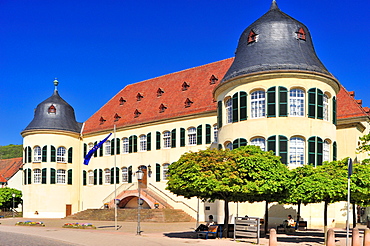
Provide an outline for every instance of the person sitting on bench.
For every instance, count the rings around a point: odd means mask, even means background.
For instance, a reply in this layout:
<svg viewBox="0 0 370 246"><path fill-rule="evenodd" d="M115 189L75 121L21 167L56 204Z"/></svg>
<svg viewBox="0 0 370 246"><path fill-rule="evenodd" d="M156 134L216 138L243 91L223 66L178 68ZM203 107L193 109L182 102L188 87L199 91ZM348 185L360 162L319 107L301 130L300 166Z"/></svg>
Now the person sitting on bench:
<svg viewBox="0 0 370 246"><path fill-rule="evenodd" d="M215 223L213 219L213 215L209 215L209 220L206 224L206 225L203 224L199 225L197 229L195 230L196 232L201 231L207 231L210 225L214 225Z"/></svg>
<svg viewBox="0 0 370 246"><path fill-rule="evenodd" d="M283 226L286 230L286 228L291 228L295 226L295 222L292 216L290 215L288 215L288 220L286 220L283 222Z"/></svg>

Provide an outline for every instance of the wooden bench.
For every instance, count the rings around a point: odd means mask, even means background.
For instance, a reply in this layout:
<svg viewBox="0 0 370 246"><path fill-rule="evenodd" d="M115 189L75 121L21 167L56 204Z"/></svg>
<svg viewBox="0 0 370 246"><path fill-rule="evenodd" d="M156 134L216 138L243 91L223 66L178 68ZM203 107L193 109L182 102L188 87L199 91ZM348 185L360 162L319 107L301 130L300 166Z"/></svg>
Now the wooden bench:
<svg viewBox="0 0 370 246"><path fill-rule="evenodd" d="M307 230L307 221L299 221L296 229L302 228L306 230Z"/></svg>
<svg viewBox="0 0 370 246"><path fill-rule="evenodd" d="M293 225L290 227L284 227L284 225L282 224L278 226L277 225L276 232L276 233L280 233L278 232L281 231L287 233L294 233L297 228L297 222L295 221Z"/></svg>
<svg viewBox="0 0 370 246"><path fill-rule="evenodd" d="M199 237L204 235L206 240L207 238L208 240L208 235L210 234L215 236L215 238L217 238L217 234L219 230L220 232L219 237L222 238L222 231L221 226L217 225L213 225L209 226L209 227L207 231L201 231L197 232L198 237L199 239Z"/></svg>

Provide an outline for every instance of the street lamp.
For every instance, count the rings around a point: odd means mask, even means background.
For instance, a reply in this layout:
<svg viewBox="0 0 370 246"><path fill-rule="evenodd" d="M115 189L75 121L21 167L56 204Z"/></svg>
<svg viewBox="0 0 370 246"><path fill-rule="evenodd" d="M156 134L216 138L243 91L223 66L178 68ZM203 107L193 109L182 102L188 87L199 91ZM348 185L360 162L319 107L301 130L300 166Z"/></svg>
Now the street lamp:
<svg viewBox="0 0 370 246"><path fill-rule="evenodd" d="M136 173L137 178L138 182L138 218L137 231L137 235L141 235L140 222L140 211L142 203L140 193L140 183L142 179L144 174L142 170L141 169L140 167L139 169Z"/></svg>
<svg viewBox="0 0 370 246"><path fill-rule="evenodd" d="M13 203L13 210L12 208L13 212L13 220L15 217L15 212L14 214L15 204L15 195L13 192L12 197L13 201L12 199Z"/></svg>

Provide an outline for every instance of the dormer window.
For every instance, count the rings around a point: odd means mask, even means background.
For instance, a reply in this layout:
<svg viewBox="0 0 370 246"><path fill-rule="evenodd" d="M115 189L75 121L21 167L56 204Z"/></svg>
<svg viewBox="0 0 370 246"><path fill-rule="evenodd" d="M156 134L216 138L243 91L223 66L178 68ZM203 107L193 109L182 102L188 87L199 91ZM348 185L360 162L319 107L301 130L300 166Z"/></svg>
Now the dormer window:
<svg viewBox="0 0 370 246"><path fill-rule="evenodd" d="M304 40L305 42L306 38L306 34L303 28L301 28L297 31L299 32L296 32L297 36L297 39Z"/></svg>
<svg viewBox="0 0 370 246"><path fill-rule="evenodd" d="M210 78L210 83L211 85L216 83L218 80L218 78L214 75L213 74Z"/></svg>
<svg viewBox="0 0 370 246"><path fill-rule="evenodd" d="M157 93L157 97L163 96L161 95L165 92L160 88L158 88Z"/></svg>
<svg viewBox="0 0 370 246"><path fill-rule="evenodd" d="M136 118L140 116L141 113L137 110L139 109L136 109L134 113L134 117Z"/></svg>
<svg viewBox="0 0 370 246"><path fill-rule="evenodd" d="M118 121L121 117L116 113L114 117L114 121Z"/></svg>
<svg viewBox="0 0 370 246"><path fill-rule="evenodd" d="M258 34L257 34L252 30L251 30L248 36L248 44L252 43L257 41Z"/></svg>
<svg viewBox="0 0 370 246"><path fill-rule="evenodd" d="M51 114L56 114L56 109L54 105L51 105L48 109L48 113Z"/></svg>
<svg viewBox="0 0 370 246"><path fill-rule="evenodd" d="M137 101L141 101L141 100L143 97L143 95L139 93L138 93L136 97L137 99Z"/></svg>
<svg viewBox="0 0 370 246"><path fill-rule="evenodd" d="M99 122L100 120L100 124L103 124L106 120L102 117L101 116Z"/></svg>
<svg viewBox="0 0 370 246"><path fill-rule="evenodd" d="M182 91L186 91L190 86L187 82L183 82L182 87Z"/></svg>
<svg viewBox="0 0 370 246"><path fill-rule="evenodd" d="M159 112L161 113L165 111L167 108L164 104L161 104L159 108Z"/></svg>
<svg viewBox="0 0 370 246"><path fill-rule="evenodd" d="M119 101L120 105L125 105L123 104L127 101L121 97L120 97Z"/></svg>
<svg viewBox="0 0 370 246"><path fill-rule="evenodd" d="M191 106L192 102L193 103L188 97L185 101L185 106L186 108Z"/></svg>

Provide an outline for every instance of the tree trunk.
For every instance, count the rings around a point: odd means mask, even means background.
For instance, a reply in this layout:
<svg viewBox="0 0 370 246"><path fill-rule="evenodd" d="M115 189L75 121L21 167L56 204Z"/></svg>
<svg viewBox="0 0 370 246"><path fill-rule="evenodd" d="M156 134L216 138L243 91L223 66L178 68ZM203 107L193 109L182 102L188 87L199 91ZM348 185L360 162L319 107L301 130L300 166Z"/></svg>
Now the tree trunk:
<svg viewBox="0 0 370 246"><path fill-rule="evenodd" d="M328 217L327 219L328 202L326 200L324 203L324 227L327 227L327 221Z"/></svg>
<svg viewBox="0 0 370 246"><path fill-rule="evenodd" d="M268 213L268 204L269 204L267 200L265 203L265 218L264 223L265 235L267 235L268 229L268 216L269 218Z"/></svg>
<svg viewBox="0 0 370 246"><path fill-rule="evenodd" d="M229 215L229 211L228 200L226 199L223 201L225 202L224 209L224 221L223 232L223 236L224 238L228 238L228 227Z"/></svg>
<svg viewBox="0 0 370 246"><path fill-rule="evenodd" d="M353 216L353 228L356 228L357 218L356 210L356 206L355 201L353 204L352 202Z"/></svg>
<svg viewBox="0 0 370 246"><path fill-rule="evenodd" d="M301 213L300 214L301 210L301 202L298 202L298 206L297 219L297 223L299 223L300 219L301 215L300 217Z"/></svg>

